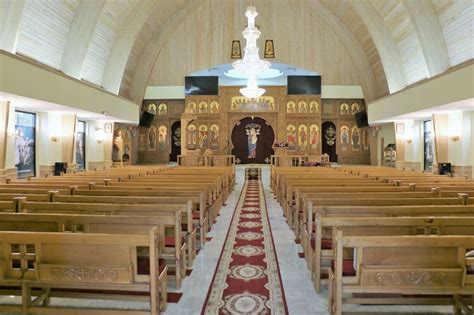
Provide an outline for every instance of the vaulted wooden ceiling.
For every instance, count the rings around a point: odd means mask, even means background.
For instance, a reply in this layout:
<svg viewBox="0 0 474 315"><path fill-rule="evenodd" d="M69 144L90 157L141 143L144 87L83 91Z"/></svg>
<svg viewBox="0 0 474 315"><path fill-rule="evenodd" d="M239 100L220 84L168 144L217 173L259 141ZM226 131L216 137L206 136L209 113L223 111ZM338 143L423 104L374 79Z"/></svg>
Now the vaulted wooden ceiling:
<svg viewBox="0 0 474 315"><path fill-rule="evenodd" d="M0 0L0 49L33 59L38 62L59 70L72 77L84 80L140 103L153 70L160 68L160 64L155 64L166 44L175 41L187 41L175 32L203 6L214 16L230 14L214 9L214 4L224 1L231 7L237 2L239 10L250 2L246 0L39 0ZM346 50L368 101L400 90L411 84L444 72L450 68L473 58L474 50L474 3L470 0L291 0L289 1L310 11L335 34ZM259 11L270 5L269 1L254 0ZM272 0L274 12L275 3L288 0ZM305 49L305 44L297 49ZM275 12L282 15L286 12ZM221 43L227 47L229 43Z"/></svg>

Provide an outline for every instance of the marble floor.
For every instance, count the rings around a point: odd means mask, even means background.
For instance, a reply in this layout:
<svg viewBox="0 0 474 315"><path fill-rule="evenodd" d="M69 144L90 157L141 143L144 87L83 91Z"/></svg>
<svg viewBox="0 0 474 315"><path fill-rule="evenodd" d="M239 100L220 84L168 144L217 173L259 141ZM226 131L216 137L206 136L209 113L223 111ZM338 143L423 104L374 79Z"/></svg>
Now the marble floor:
<svg viewBox="0 0 474 315"><path fill-rule="evenodd" d="M295 243L295 236L284 219L282 209L274 197L270 189L270 169L266 166L262 166L262 179L266 197L270 221L279 263L289 313L293 315L320 315L327 314L327 290L323 289L321 294L316 294L310 278L310 274L304 259L299 258L298 253L302 251L301 246ZM199 253L194 263L192 274L184 280L181 291L183 295L178 304L169 303L165 315L189 315L200 314L219 258L232 217L233 212L239 198L244 182L245 166L238 166L236 172L236 185L226 204L221 210L220 215L208 236L212 238ZM354 314L452 314L452 306L372 306L344 305L344 313ZM69 305L73 304L78 307L85 306L116 307L126 309L148 309L147 303L107 301L93 301L86 303L69 299L63 299L57 301L53 300L53 304ZM0 297L0 303L18 303L18 298ZM172 285L169 290L173 290Z"/></svg>

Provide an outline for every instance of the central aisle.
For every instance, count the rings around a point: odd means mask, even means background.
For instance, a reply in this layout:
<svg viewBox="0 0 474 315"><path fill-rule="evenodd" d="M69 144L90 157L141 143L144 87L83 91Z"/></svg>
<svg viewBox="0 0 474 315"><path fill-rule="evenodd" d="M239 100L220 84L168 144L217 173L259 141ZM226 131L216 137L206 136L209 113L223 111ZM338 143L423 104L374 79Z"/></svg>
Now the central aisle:
<svg viewBox="0 0 474 315"><path fill-rule="evenodd" d="M314 290L309 271L304 260L299 258L298 253L302 251L301 246L296 244L293 233L287 224L281 207L274 198L270 188L270 167L258 165L261 170L261 188L266 200L266 207L279 266L284 295L289 314L309 314L320 315L327 314L327 304L325 294L317 295ZM182 288L183 295L178 304L169 303L165 314L195 315L202 312L225 241L231 225L232 218L244 188L245 180L245 170L252 166L236 166L236 184L225 205L221 210L217 220L208 236L212 238L199 253L194 263L192 274L184 280Z"/></svg>
<svg viewBox="0 0 474 315"><path fill-rule="evenodd" d="M236 207L226 239L202 313L207 314L288 314L280 276L267 210L263 189L260 179L260 169L250 167L247 171L247 179L245 183L238 203Z"/></svg>

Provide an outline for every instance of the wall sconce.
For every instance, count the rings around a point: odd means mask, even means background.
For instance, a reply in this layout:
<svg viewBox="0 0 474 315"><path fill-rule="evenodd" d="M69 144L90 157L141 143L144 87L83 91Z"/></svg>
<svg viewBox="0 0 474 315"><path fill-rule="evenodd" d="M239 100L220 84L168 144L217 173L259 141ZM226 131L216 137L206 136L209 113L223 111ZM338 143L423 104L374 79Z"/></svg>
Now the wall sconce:
<svg viewBox="0 0 474 315"><path fill-rule="evenodd" d="M52 135L51 137L51 141L54 142L58 142L59 138L57 135Z"/></svg>
<svg viewBox="0 0 474 315"><path fill-rule="evenodd" d="M410 144L412 143L412 139L408 138L410 139L406 139L406 141L409 145Z"/></svg>
<svg viewBox="0 0 474 315"><path fill-rule="evenodd" d="M454 141L459 141L460 140L460 136L458 135L453 135L455 136L451 136L451 140Z"/></svg>
<svg viewBox="0 0 474 315"><path fill-rule="evenodd" d="M95 128L96 132L96 140L97 144L99 144L103 143L104 135L103 128L99 127L97 127Z"/></svg>

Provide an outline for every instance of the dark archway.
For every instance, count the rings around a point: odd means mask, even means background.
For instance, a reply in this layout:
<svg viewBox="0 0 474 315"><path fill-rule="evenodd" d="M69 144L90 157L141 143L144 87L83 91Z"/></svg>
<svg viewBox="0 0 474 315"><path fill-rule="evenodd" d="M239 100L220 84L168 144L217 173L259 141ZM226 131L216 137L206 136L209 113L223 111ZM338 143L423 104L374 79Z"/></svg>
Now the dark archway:
<svg viewBox="0 0 474 315"><path fill-rule="evenodd" d="M256 163L261 164L270 162L270 156L275 153L272 147L275 139L274 131L270 124L265 120L259 117L246 117L237 122L232 131L231 138L233 146L232 154L235 155L237 160L242 164Z"/></svg>
<svg viewBox="0 0 474 315"><path fill-rule="evenodd" d="M322 124L322 153L324 154L328 154L330 158L330 162L337 162L337 155L336 151L337 139L338 139L336 126L333 122L329 121L327 121Z"/></svg>
<svg viewBox="0 0 474 315"><path fill-rule="evenodd" d="M172 124L171 129L171 142L171 152L169 158L170 162L177 162L177 156L181 154L181 121L177 121Z"/></svg>

